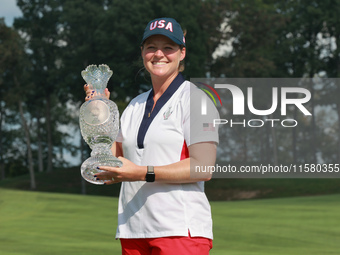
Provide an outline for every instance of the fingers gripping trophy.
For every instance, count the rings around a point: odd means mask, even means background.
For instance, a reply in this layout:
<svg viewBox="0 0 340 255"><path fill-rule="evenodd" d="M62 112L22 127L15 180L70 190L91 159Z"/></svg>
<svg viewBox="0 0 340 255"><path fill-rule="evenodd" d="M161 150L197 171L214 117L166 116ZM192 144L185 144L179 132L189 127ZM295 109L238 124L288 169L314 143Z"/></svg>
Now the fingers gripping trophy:
<svg viewBox="0 0 340 255"><path fill-rule="evenodd" d="M98 180L94 177L95 173L104 172L96 167L103 166L121 167L122 163L120 160L113 156L110 149L117 136L119 128L119 114L117 106L114 102L106 98L104 91L110 78L113 73L107 65L89 65L86 69L81 72L82 77L94 92L94 97L90 100L82 104L80 111L80 126L82 137L92 150L91 157L84 161L81 167L81 173L83 178L87 181L94 184L104 184L104 181Z"/></svg>

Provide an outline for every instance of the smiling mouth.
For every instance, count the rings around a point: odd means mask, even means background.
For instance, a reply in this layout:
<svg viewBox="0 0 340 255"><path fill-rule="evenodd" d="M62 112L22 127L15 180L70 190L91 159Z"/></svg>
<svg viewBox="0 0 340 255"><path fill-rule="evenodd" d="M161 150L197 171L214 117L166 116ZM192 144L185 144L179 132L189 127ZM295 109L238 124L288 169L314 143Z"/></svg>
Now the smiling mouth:
<svg viewBox="0 0 340 255"><path fill-rule="evenodd" d="M167 62L152 62L153 65L163 65L167 64Z"/></svg>

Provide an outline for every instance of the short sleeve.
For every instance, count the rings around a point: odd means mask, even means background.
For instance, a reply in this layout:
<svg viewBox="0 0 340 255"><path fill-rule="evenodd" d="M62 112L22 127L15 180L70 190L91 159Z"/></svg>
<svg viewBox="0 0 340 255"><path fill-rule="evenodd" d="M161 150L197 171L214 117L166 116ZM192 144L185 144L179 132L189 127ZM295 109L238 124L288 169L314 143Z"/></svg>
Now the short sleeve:
<svg viewBox="0 0 340 255"><path fill-rule="evenodd" d="M123 138L122 134L121 129L120 129L116 138L116 142L118 142L122 143L123 142Z"/></svg>
<svg viewBox="0 0 340 255"><path fill-rule="evenodd" d="M188 146L192 144L203 142L219 142L218 129L218 125L214 126L214 119L220 119L219 114L213 102L203 91L198 88L194 84L190 83L190 92L185 100L184 113L184 134L186 142Z"/></svg>

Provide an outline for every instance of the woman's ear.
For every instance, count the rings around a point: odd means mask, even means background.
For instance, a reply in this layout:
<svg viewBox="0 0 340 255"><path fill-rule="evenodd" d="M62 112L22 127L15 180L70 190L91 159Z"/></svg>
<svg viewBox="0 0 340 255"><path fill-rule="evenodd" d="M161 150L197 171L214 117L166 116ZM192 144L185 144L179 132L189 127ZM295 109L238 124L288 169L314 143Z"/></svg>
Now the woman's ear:
<svg viewBox="0 0 340 255"><path fill-rule="evenodd" d="M183 47L181 50L181 55L180 59L181 61L185 58L186 54L186 47Z"/></svg>

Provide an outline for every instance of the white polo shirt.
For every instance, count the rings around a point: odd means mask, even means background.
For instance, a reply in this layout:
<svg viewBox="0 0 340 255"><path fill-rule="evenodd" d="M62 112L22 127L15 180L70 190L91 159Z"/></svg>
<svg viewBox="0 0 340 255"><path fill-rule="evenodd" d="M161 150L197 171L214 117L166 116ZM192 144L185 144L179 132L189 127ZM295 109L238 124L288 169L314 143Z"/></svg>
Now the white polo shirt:
<svg viewBox="0 0 340 255"><path fill-rule="evenodd" d="M218 142L218 135L217 130L203 131L203 127L197 130L202 130L202 137L196 136L195 141L190 140L190 93L205 94L193 84L185 80L180 73L174 80L158 101L153 111L151 112L153 104L153 90L143 93L132 100L123 113L121 119L121 129L116 141L122 143L124 157L138 165L145 166L149 165L158 166L172 164L188 157L188 146L194 143L211 141ZM204 182L173 184L140 181L138 182L123 182L121 187L118 211L118 224L116 238L150 238L170 236L187 236L189 231L192 236L199 236L213 239L210 205L204 192ZM219 118L215 107L209 99L208 108Z"/></svg>

